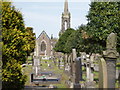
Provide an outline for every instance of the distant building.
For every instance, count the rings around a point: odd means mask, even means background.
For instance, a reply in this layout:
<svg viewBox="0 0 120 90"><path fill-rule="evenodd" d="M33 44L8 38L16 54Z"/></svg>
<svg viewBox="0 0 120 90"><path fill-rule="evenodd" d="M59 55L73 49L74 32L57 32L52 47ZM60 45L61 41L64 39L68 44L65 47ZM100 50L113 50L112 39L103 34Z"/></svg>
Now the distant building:
<svg viewBox="0 0 120 90"><path fill-rule="evenodd" d="M64 7L64 12L62 14L61 20L62 18L61 23L61 29L59 33L59 36L64 33L66 29L70 28L70 23L71 15L68 9L68 2L69 1L65 0Z"/></svg>
<svg viewBox="0 0 120 90"><path fill-rule="evenodd" d="M52 35L51 38L49 37L45 31L42 31L42 32L36 40L36 45L34 55L37 56L44 56L48 57L53 56L54 52L53 48L55 45L57 41L57 40L55 37L54 39Z"/></svg>
<svg viewBox="0 0 120 90"><path fill-rule="evenodd" d="M63 54L54 51L53 49L57 41L57 40L55 37L54 39L52 35L51 38L49 37L45 31L42 31L42 32L36 40L36 44L34 52L34 56L51 57L49 56L59 56ZM68 2L69 1L65 0L64 7L64 12L62 14L61 31L60 29L59 36L64 33L66 29L70 28L70 17L71 19L70 13L68 9Z"/></svg>

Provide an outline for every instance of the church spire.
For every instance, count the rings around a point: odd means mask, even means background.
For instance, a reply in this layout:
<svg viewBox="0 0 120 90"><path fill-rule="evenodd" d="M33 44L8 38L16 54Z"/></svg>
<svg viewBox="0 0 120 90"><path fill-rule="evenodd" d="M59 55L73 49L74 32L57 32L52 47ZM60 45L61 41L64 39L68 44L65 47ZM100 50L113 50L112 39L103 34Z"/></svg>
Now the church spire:
<svg viewBox="0 0 120 90"><path fill-rule="evenodd" d="M63 34L64 33L66 29L70 28L70 20L71 16L69 11L68 10L68 0L65 0L64 7L64 12L62 14L61 20L62 18L61 23L61 31L59 32L59 36Z"/></svg>
<svg viewBox="0 0 120 90"><path fill-rule="evenodd" d="M65 0L64 7L64 13L67 13L68 11L68 0Z"/></svg>

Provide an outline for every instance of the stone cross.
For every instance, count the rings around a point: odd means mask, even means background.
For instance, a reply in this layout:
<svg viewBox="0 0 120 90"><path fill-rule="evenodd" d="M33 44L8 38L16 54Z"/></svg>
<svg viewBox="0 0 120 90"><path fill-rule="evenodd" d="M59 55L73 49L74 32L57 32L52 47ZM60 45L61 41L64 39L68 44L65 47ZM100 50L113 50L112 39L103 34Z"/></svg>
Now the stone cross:
<svg viewBox="0 0 120 90"><path fill-rule="evenodd" d="M115 84L116 74L116 62L117 58L119 55L116 49L117 39L117 35L115 33L111 33L107 38L106 45L106 51L103 51L103 55L107 64L107 69L108 81L107 79L108 84L108 88L115 88Z"/></svg>

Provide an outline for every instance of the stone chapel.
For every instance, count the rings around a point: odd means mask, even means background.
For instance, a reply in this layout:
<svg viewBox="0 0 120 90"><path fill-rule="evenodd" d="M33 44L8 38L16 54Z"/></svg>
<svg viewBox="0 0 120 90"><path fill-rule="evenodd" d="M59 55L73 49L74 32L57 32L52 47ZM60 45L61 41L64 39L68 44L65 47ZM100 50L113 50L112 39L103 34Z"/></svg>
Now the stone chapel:
<svg viewBox="0 0 120 90"><path fill-rule="evenodd" d="M34 54L34 56L48 57L48 58L52 56L55 56L56 53L53 49L57 41L57 40L55 37L54 39L52 35L51 38L49 37L45 31L42 31L42 32L36 40L36 44ZM69 1L65 0L64 7L64 12L62 14L61 20L62 19L61 25L61 29L59 33L59 36L64 33L67 28L70 28L70 13L68 9L68 2Z"/></svg>

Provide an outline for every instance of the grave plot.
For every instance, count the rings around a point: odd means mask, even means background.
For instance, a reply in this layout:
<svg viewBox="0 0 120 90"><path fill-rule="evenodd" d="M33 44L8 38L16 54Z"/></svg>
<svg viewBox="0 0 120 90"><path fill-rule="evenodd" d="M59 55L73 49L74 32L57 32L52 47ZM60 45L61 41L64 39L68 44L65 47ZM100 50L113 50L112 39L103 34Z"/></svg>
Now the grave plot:
<svg viewBox="0 0 120 90"><path fill-rule="evenodd" d="M56 75L52 73L54 72L41 72L37 75L33 74L35 73L31 74L31 82L35 84L52 84L59 83L60 79L61 78Z"/></svg>
<svg viewBox="0 0 120 90"><path fill-rule="evenodd" d="M40 64L40 58L38 57L34 57L34 62L33 69L33 73L31 75L31 83L38 85L41 84L45 85L59 83L60 79L60 77L56 74L55 74L51 71L43 71L47 69L48 68L44 68L44 70L41 69ZM47 61L43 62L49 65L47 66L50 67L50 64L47 63Z"/></svg>

